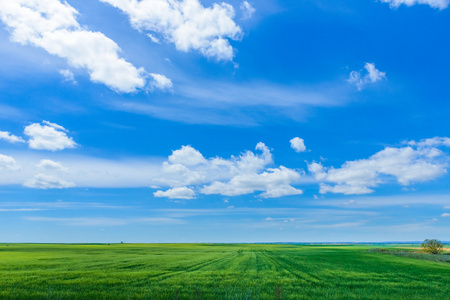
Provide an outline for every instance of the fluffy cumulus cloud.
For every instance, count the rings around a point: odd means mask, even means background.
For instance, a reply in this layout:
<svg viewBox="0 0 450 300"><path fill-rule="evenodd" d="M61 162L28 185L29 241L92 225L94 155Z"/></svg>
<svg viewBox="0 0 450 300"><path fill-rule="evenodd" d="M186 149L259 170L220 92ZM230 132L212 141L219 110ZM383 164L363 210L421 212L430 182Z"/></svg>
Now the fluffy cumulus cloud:
<svg viewBox="0 0 450 300"><path fill-rule="evenodd" d="M152 79L150 82L150 86L155 89L165 90L169 90L172 89L173 85L172 81L168 78L166 76L159 74L151 73L149 74Z"/></svg>
<svg viewBox="0 0 450 300"><path fill-rule="evenodd" d="M359 71L352 71L348 80L346 80L350 83L355 84L359 91L360 91L365 88L368 84L372 84L380 81L387 78L385 72L382 72L377 69L376 68L374 63L365 63L364 69L363 69Z"/></svg>
<svg viewBox="0 0 450 300"><path fill-rule="evenodd" d="M173 164L179 164L187 166L194 166L199 164L206 163L206 160L200 152L192 147L188 145L189 146L182 146L182 148L178 150L173 151L172 155L169 156L168 161Z"/></svg>
<svg viewBox="0 0 450 300"><path fill-rule="evenodd" d="M23 151L14 154L14 159L11 157L0 158L0 186L7 185L23 185L26 180L27 186L32 187L44 186L67 187L75 186L86 188L140 188L158 184L154 179L160 176L162 159L151 157L109 159L79 155L72 153L59 152ZM52 184L37 184L40 182L52 182ZM41 173L45 176L36 176Z"/></svg>
<svg viewBox="0 0 450 300"><path fill-rule="evenodd" d="M317 181L321 182L320 187L320 193L366 194L373 192L373 188L394 178L401 185L407 186L412 183L428 181L436 178L446 173L446 157L442 151L435 147L428 145L430 140L423 140L418 143L414 142L415 146L409 146L397 148L388 147L372 156L367 159L363 159L345 162L340 168L329 167L325 167L321 164L315 162L308 164L308 169L315 177Z"/></svg>
<svg viewBox="0 0 450 300"><path fill-rule="evenodd" d="M11 40L26 45L31 45L43 48L49 53L66 59L72 67L87 69L92 81L102 83L116 91L128 93L145 87L147 74L142 68L138 69L130 63L119 56L120 48L115 42L99 32L89 31L79 24L76 19L78 12L66 2L61 2L57 0L17 0L13 1L0 1L0 18L8 27L11 33ZM70 73L63 71L62 75L71 78Z"/></svg>
<svg viewBox="0 0 450 300"><path fill-rule="evenodd" d="M219 194L229 196L234 196L252 193L256 191L264 191L261 195L261 197L268 198L273 198L291 195L297 195L302 194L302 190L296 189L289 184L296 181L300 178L300 174L297 171L281 166L278 168L270 168L260 174L256 173L245 173L234 176L227 182L215 181L209 185L202 188L200 193L207 194Z"/></svg>
<svg viewBox="0 0 450 300"><path fill-rule="evenodd" d="M0 131L0 140L4 140L10 143L16 143L20 142L21 143L25 142L22 138L14 135L9 132L5 131Z"/></svg>
<svg viewBox="0 0 450 300"><path fill-rule="evenodd" d="M42 189L57 189L72 188L76 186L76 184L72 182L66 180L62 178L69 172L69 169L64 166L60 163L49 159L43 159L36 165L37 173L30 179L26 180L23 184L23 186L31 188Z"/></svg>
<svg viewBox="0 0 450 300"><path fill-rule="evenodd" d="M42 159L36 166L39 168L47 170L53 170L65 172L69 170L61 164L61 163L53 161L49 159Z"/></svg>
<svg viewBox="0 0 450 300"><path fill-rule="evenodd" d="M237 156L232 156L226 159L219 157L206 158L197 150L191 146L184 146L176 150L164 161L154 158L147 158L110 160L77 155L73 153L27 151L17 154L14 158L6 155L0 155L0 185L22 184L26 187L41 189L59 189L75 187L107 187L111 188L124 187L155 187L154 196L175 199L193 199L198 194L240 195L258 193L260 197L271 198L302 194L301 190L291 186L300 182L303 172L282 166L275 167L271 151L264 143L258 143L254 151L246 151ZM30 139L31 146L40 149L61 149L68 145L74 145L73 140L67 137L65 128L57 124L48 122L30 125L26 130L29 135L33 135Z"/></svg>
<svg viewBox="0 0 450 300"><path fill-rule="evenodd" d="M295 183L301 178L301 172L281 166L277 168L269 168L273 163L273 157L269 148L264 143L257 143L256 149L261 153L257 154L247 151L236 157L225 159L218 157L205 159L199 151L189 146L184 146L173 153L163 165L161 171L162 175L158 179L159 183L173 188L165 192L157 191L154 196L161 197L177 198L178 194L184 197L194 198L195 190L203 194L217 194L229 196L234 196L259 192L261 197L270 198L302 194L301 190L294 188L291 184Z"/></svg>
<svg viewBox="0 0 450 300"><path fill-rule="evenodd" d="M403 4L407 6L412 6L418 4L423 4L428 5L433 8L442 9L440 10L447 8L450 2L450 0L379 0L382 2L387 3L389 4L391 8L397 8Z"/></svg>
<svg viewBox="0 0 450 300"><path fill-rule="evenodd" d="M112 5L127 14L133 27L141 31L146 30L153 32L150 37L154 41L160 39L153 34L158 34L166 40L175 44L178 50L186 52L192 50L197 50L205 56L220 60L229 61L233 59L234 53L233 49L228 39L237 40L241 38L242 30L234 21L235 12L232 6L226 3L215 3L210 7L205 7L197 0L143 0L139 1L131 0L100 0Z"/></svg>
<svg viewBox="0 0 450 300"><path fill-rule="evenodd" d="M424 139L417 142L413 140L408 142L409 145L421 147L429 147L446 146L450 147L450 138L446 137L433 137L435 138Z"/></svg>
<svg viewBox="0 0 450 300"><path fill-rule="evenodd" d="M28 159L24 161L23 167L19 165L13 157L0 154L0 184L21 184L26 187L38 189L56 189L71 188L76 186L76 184L63 178L69 174L69 169L62 165L61 163L53 161L49 159L43 159L37 164L31 164Z"/></svg>
<svg viewBox="0 0 450 300"><path fill-rule="evenodd" d="M306 151L306 147L302 138L296 137L290 140L290 142L291 148L295 150L297 153Z"/></svg>
<svg viewBox="0 0 450 300"><path fill-rule="evenodd" d="M24 134L29 137L28 144L31 149L42 150L48 150L52 151L61 150L68 148L75 148L77 145L72 138L67 136L67 130L63 127L57 124L52 123L47 121L43 121L43 124L35 123L25 127Z"/></svg>
<svg viewBox="0 0 450 300"><path fill-rule="evenodd" d="M64 81L74 83L72 84L77 84L77 80L76 82L74 75L72 71L67 69L63 69L65 70L60 70L59 72L62 76L64 80Z"/></svg>
<svg viewBox="0 0 450 300"><path fill-rule="evenodd" d="M179 187L177 188L173 188L166 191L162 191L160 190L155 192L154 195L156 197L166 197L170 199L192 199L195 197L195 193L192 189L185 187Z"/></svg>
<svg viewBox="0 0 450 300"><path fill-rule="evenodd" d="M247 19L251 18L253 14L256 10L249 2L245 1L243 1L240 6L240 7L243 12L243 19Z"/></svg>
<svg viewBox="0 0 450 300"><path fill-rule="evenodd" d="M0 171L15 171L20 169L20 167L17 163L15 159L13 157L1 154L0 155Z"/></svg>
<svg viewBox="0 0 450 300"><path fill-rule="evenodd" d="M39 173L40 174L36 174L33 178L28 180L23 183L23 185L30 188L43 189L60 189L76 187L74 183L63 180L56 176Z"/></svg>

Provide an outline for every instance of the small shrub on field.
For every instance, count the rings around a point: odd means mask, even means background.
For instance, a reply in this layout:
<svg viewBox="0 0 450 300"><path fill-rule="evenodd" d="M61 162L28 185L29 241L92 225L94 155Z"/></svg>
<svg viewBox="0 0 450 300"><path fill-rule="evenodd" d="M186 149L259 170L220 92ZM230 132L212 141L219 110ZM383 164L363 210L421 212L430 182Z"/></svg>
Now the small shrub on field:
<svg viewBox="0 0 450 300"><path fill-rule="evenodd" d="M439 254L443 252L444 244L440 241L436 239L426 239L421 245L423 251L427 253L435 254Z"/></svg>
<svg viewBox="0 0 450 300"><path fill-rule="evenodd" d="M450 263L450 255L449 253L437 254L425 253L422 251L415 251L395 250L383 248L373 248L368 250L368 252L382 253L385 254L405 257L417 259L436 261Z"/></svg>
<svg viewBox="0 0 450 300"><path fill-rule="evenodd" d="M388 252L391 250L384 248L372 248L374 249L370 249L367 251L372 252Z"/></svg>

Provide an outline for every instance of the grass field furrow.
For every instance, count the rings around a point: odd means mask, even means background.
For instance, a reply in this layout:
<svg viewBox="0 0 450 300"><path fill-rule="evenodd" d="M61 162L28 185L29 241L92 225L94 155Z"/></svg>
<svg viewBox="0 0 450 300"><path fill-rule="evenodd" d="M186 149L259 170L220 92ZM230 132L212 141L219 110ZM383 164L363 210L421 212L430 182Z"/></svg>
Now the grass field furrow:
<svg viewBox="0 0 450 300"><path fill-rule="evenodd" d="M186 275L186 273L190 273L204 268L220 261L227 259L226 257L222 257L214 259L213 259L194 264L195 265L189 265L184 268L180 265L181 270L178 270L178 266L176 269L179 271L171 271L165 272L159 275L154 276L153 275L152 280L159 280L159 281L168 279L172 277L176 277L182 275ZM232 260L232 258L228 258L228 260Z"/></svg>
<svg viewBox="0 0 450 300"><path fill-rule="evenodd" d="M309 274L305 273L306 272L297 266L299 265L295 263L295 259L291 259L291 260L287 262L283 260L281 256L269 251L264 251L264 255L277 266L280 273L280 271L289 273L299 281L303 283L319 283L318 279L314 277Z"/></svg>

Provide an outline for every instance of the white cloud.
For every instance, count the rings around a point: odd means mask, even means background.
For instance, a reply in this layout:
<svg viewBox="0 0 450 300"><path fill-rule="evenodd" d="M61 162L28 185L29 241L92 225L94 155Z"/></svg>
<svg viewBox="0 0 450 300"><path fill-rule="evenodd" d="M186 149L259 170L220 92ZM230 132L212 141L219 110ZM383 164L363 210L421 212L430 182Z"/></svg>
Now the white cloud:
<svg viewBox="0 0 450 300"><path fill-rule="evenodd" d="M167 186L175 187L200 184L206 180L206 173L204 170L197 168L190 168L182 164L171 164L167 162L163 162L161 170L162 174L160 174L158 178L154 179Z"/></svg>
<svg viewBox="0 0 450 300"><path fill-rule="evenodd" d="M71 67L87 69L93 82L99 82L104 84L116 91L128 93L143 88L146 84L146 73L142 68L138 69L130 63L119 57L120 48L116 43L101 33L87 30L78 23L76 19L78 12L66 2L62 3L57 0L16 0L14 1L1 1L0 6L0 17L10 30L12 40L25 45L27 44L43 48L49 53L66 59Z"/></svg>
<svg viewBox="0 0 450 300"><path fill-rule="evenodd" d="M134 223L149 224L180 224L184 223L182 219L160 217L150 218L104 218L96 217L64 218L42 217L24 217L24 219L29 221L46 222L52 222L61 223L65 225L74 226L121 226Z"/></svg>
<svg viewBox="0 0 450 300"><path fill-rule="evenodd" d="M0 158L0 169L4 166L4 171L0 170L0 186L3 185L22 185L25 181L29 181L37 174L43 174L57 178L67 182L73 182L78 187L91 188L138 188L147 187L158 184L156 180L161 174L161 159L148 157L132 158L106 159L95 157L75 155L70 153L62 152L48 152L27 151L23 152L14 152L14 160L10 157L2 164Z"/></svg>
<svg viewBox="0 0 450 300"><path fill-rule="evenodd" d="M71 188L76 186L76 184L72 182L62 179L62 176L66 176L69 171L69 169L64 166L60 163L49 159L42 159L36 166L39 173L35 174L32 178L25 181L23 185L30 188L45 189L56 189Z"/></svg>
<svg viewBox="0 0 450 300"><path fill-rule="evenodd" d="M303 120L309 107L331 107L341 105L347 101L348 87L341 85L320 84L313 86L296 86L278 85L267 82L255 82L243 84L233 84L211 80L187 79L187 75L182 80L178 79L176 92L179 97L168 98L161 102L151 102L145 103L129 100L112 100L108 102L114 109L171 120L193 124L205 124L236 125L253 126L264 123L274 115L280 114L295 120Z"/></svg>
<svg viewBox="0 0 450 300"><path fill-rule="evenodd" d="M256 10L249 2L245 1L243 1L240 6L240 7L243 12L243 19L247 19L251 18L253 14Z"/></svg>
<svg viewBox="0 0 450 300"><path fill-rule="evenodd" d="M261 197L266 198L277 198L285 196L296 195L300 195L304 192L300 189L295 188L289 185L292 181L295 181L300 178L299 174L295 175L294 176L292 172L291 175L289 179L288 180L279 178L275 178L271 182L267 182L266 185L260 190L267 190L261 194ZM279 186L274 186L276 181L282 182L283 183ZM255 189L256 191L260 189Z"/></svg>
<svg viewBox="0 0 450 300"><path fill-rule="evenodd" d="M230 181L225 183L217 181L215 181L208 186L206 186L201 189L201 193L209 195L210 194L219 194L229 196L234 196L252 193L256 191L265 191L259 196L266 198L273 198L285 196L302 194L302 191L291 186L290 183L297 181L300 177L299 173L293 170L280 166L279 168L273 169L268 169L264 172L259 174L255 173L240 174L232 177Z"/></svg>
<svg viewBox="0 0 450 300"><path fill-rule="evenodd" d="M355 195L372 193L374 191L364 186L354 186L346 184L338 184L334 186L329 185L322 183L320 185L320 193L324 194L329 192L334 193L340 193L349 195L351 194Z"/></svg>
<svg viewBox="0 0 450 300"><path fill-rule="evenodd" d="M34 123L30 125L25 127L24 134L30 137L28 141L29 146L31 149L44 150L48 150L52 151L61 150L68 148L75 148L77 145L72 138L67 136L65 128L57 124L51 123L47 121L42 122L47 125L42 125L38 123Z"/></svg>
<svg viewBox="0 0 450 300"><path fill-rule="evenodd" d="M216 158L205 159L201 153L190 146L184 146L179 150L173 151L167 162L163 162L162 175L158 180L164 185L172 187L183 187L195 185L199 188L199 192L205 194L218 194L230 196L234 196L252 193L258 191L262 192L260 196L266 198L270 198L301 194L302 191L291 186L291 184L299 180L301 176L299 172L282 166L275 168L267 168L268 165L273 164L273 157L268 147L262 143L258 143L255 149L261 151L261 154L257 155L250 151L246 151L238 157L232 156L230 159ZM157 191L158 195L163 195L161 191Z"/></svg>
<svg viewBox="0 0 450 300"><path fill-rule="evenodd" d="M297 153L306 151L306 147L303 139L298 137L294 137L294 138L290 140L291 148L295 150Z"/></svg>
<svg viewBox="0 0 450 300"><path fill-rule="evenodd" d="M187 166L194 166L199 164L206 163L206 160L201 153L197 150L188 145L189 146L182 146L182 148L178 150L173 151L172 155L169 156L168 161L173 164L179 164Z"/></svg>
<svg viewBox="0 0 450 300"><path fill-rule="evenodd" d="M153 42L159 44L161 44L160 40L156 37L153 35L149 33L147 35L151 40Z"/></svg>
<svg viewBox="0 0 450 300"><path fill-rule="evenodd" d="M0 185L13 185L20 184L34 188L67 188L71 187L122 188L150 187L158 190L154 196L194 198L196 193L241 195L255 192L259 192L259 196L269 198L301 194L302 191L291 185L301 183L303 172L281 166L274 166L272 154L269 148L262 143L257 143L256 152L246 151L237 156L232 156L227 159L216 157L206 159L199 151L190 146L186 146L174 151L164 162L159 158L146 157L127 159L103 159L95 157L83 156L62 152L38 152L34 151L16 152L14 158L4 155L0 157L0 169L10 172L0 172ZM44 125L55 131L55 127Z"/></svg>
<svg viewBox="0 0 450 300"><path fill-rule="evenodd" d="M386 79L386 75L385 72L382 72L375 68L375 65L372 63L365 63L364 70L356 71L352 71L348 80L347 79L348 82L356 85L359 91L360 91L365 88L365 86L371 83L375 83L384 79Z"/></svg>
<svg viewBox="0 0 450 300"><path fill-rule="evenodd" d="M150 82L151 87L162 90L170 90L173 86L173 84L171 80L165 76L160 74L150 73L151 78L152 76L153 81Z"/></svg>
<svg viewBox="0 0 450 300"><path fill-rule="evenodd" d="M72 84L77 84L77 80L76 82L74 75L72 71L67 69L63 69L65 70L60 70L59 72L63 77L64 81L74 83Z"/></svg>
<svg viewBox="0 0 450 300"><path fill-rule="evenodd" d="M53 161L49 159L42 159L37 166L39 168L46 170L54 170L59 171L66 172L69 170L61 164L61 163Z"/></svg>
<svg viewBox="0 0 450 300"><path fill-rule="evenodd" d="M24 219L29 221L46 222L52 222L63 223L64 225L81 226L117 226L126 225L127 223L126 219L114 218L64 218L42 217L24 217Z"/></svg>
<svg viewBox="0 0 450 300"><path fill-rule="evenodd" d="M430 147L445 146L449 146L450 148L450 138L446 137L433 137L435 138L424 139L417 142L413 140L408 142L409 145L421 147Z"/></svg>
<svg viewBox="0 0 450 300"><path fill-rule="evenodd" d="M154 192L154 196L157 197L166 197L170 199L191 199L195 198L195 193L192 189L185 187L180 187L176 188L170 189L166 191L158 191Z"/></svg>
<svg viewBox="0 0 450 300"><path fill-rule="evenodd" d="M440 216L443 217L450 217L450 214L448 213L444 213Z"/></svg>
<svg viewBox="0 0 450 300"><path fill-rule="evenodd" d="M376 69L374 64L372 63L366 63L365 66L366 71L367 69L368 74L368 78L371 83L374 83L381 80L386 78L384 72L381 72L377 69Z"/></svg>
<svg viewBox="0 0 450 300"><path fill-rule="evenodd" d="M450 2L449 0L380 0L380 1L385 3L389 3L390 7L393 8L397 8L401 5L403 4L407 6L412 6L418 4L424 4L428 5L433 8L437 8L441 10L447 8Z"/></svg>
<svg viewBox="0 0 450 300"><path fill-rule="evenodd" d="M47 209L30 208L13 208L11 209L0 209L0 212L21 212L38 211L42 211Z"/></svg>
<svg viewBox="0 0 450 300"><path fill-rule="evenodd" d="M49 122L50 121L43 120L42 123L51 127L55 128L56 130L60 130L66 132L68 132L68 130L62 126L55 123Z"/></svg>
<svg viewBox="0 0 450 300"><path fill-rule="evenodd" d="M12 143L25 142L22 137L18 137L14 135L9 132L5 131L0 131L0 140L5 140L10 143Z"/></svg>
<svg viewBox="0 0 450 300"><path fill-rule="evenodd" d="M15 159L13 157L1 154L0 155L0 171L15 171L20 169L20 167L17 163Z"/></svg>
<svg viewBox="0 0 450 300"><path fill-rule="evenodd" d="M31 179L24 182L23 185L30 188L45 189L56 189L71 188L76 186L75 183L66 181L58 178L59 177L38 173L40 174L37 174Z"/></svg>
<svg viewBox="0 0 450 300"><path fill-rule="evenodd" d="M308 165L308 170L315 176L316 180L322 182L320 186L320 192L325 193L330 192L334 193L353 194L365 194L373 192L372 188L388 181L390 177L396 179L399 184L407 186L415 182L422 182L434 179L446 173L447 164L444 160L444 153L438 149L433 147L421 147L415 148L409 146L401 148L396 148L388 147L367 159L363 159L345 162L340 168L324 168L322 164L313 162ZM330 183L335 185L326 184Z"/></svg>
<svg viewBox="0 0 450 300"><path fill-rule="evenodd" d="M228 180L234 176L243 173L255 173L263 170L266 165L273 162L270 150L262 143L258 143L256 149L262 151L262 155L255 155L253 152L247 151L238 157L231 156L231 159L213 158L206 160L201 153L190 146L184 146L180 149L175 151L169 157L168 162L164 162L161 170L163 174L157 180L166 185L173 187L191 185L198 185L204 183L211 182L215 180Z"/></svg>
<svg viewBox="0 0 450 300"><path fill-rule="evenodd" d="M351 205L356 203L356 201L354 200L350 200L343 203L345 205Z"/></svg>
<svg viewBox="0 0 450 300"><path fill-rule="evenodd" d="M242 34L242 30L233 20L235 13L233 7L226 3L215 3L210 7L205 7L197 0L143 0L139 1L131 0L100 0L112 5L127 14L133 27L140 31L145 30L160 34L168 41L174 43L178 50L186 52L192 50L196 50L208 57L227 61L232 60L234 53L233 49L227 38L238 40Z"/></svg>
<svg viewBox="0 0 450 300"><path fill-rule="evenodd" d="M402 194L394 196L359 196L355 202L351 203L353 207L363 208L374 207L396 206L401 207L421 206L426 205L427 207L434 206L441 207L446 204L450 201L450 195L442 194L434 194L432 198L426 194L421 194L416 193L412 194ZM353 200L354 195L352 198L344 198L344 200L349 200L343 203L341 199L332 199L315 201L314 203L318 205L331 206L335 206L339 207L345 205Z"/></svg>

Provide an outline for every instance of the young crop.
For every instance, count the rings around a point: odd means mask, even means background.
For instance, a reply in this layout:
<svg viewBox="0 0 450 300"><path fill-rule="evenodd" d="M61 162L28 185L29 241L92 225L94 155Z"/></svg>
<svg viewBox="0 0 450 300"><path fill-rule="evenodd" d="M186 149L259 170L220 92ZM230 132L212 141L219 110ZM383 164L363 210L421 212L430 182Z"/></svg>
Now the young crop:
<svg viewBox="0 0 450 300"><path fill-rule="evenodd" d="M286 299L447 299L450 294L450 265L447 263L394 255L386 255L384 251L367 251L369 246L332 246L236 244L118 244L77 245L39 244L11 244L7 247L0 244L0 299L146 299L230 299L257 299L261 300ZM410 252L414 254L438 258L437 255Z"/></svg>

